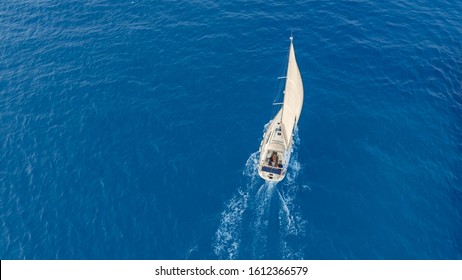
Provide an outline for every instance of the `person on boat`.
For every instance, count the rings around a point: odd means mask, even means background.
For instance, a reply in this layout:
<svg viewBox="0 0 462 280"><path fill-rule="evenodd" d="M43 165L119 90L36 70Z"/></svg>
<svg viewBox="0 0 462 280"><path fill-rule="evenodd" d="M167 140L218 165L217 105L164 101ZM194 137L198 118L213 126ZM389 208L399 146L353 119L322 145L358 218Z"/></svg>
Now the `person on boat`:
<svg viewBox="0 0 462 280"><path fill-rule="evenodd" d="M269 165L272 166L276 167L279 166L278 163L278 157L276 152L273 152L272 155L269 160Z"/></svg>

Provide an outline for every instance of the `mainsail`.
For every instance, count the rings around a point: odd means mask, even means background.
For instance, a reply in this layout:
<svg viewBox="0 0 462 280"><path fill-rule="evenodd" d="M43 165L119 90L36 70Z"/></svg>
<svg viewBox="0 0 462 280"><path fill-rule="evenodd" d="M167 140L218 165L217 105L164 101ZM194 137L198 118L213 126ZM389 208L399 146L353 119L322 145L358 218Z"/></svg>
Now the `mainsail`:
<svg viewBox="0 0 462 280"><path fill-rule="evenodd" d="M303 85L299 69L296 61L294 49L293 44L293 38L291 37L291 41L290 45L288 65L284 95L284 98L282 112L282 125L284 136L287 146L289 146L292 140L292 136L294 127L298 121L302 109L304 93L303 89Z"/></svg>

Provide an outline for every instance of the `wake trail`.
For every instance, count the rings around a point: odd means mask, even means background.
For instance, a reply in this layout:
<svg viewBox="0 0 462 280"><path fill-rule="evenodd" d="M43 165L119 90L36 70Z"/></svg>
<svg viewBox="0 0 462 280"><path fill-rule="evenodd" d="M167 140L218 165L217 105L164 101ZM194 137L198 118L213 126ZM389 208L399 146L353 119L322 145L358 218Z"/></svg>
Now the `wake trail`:
<svg viewBox="0 0 462 280"><path fill-rule="evenodd" d="M296 201L296 197L299 187L295 182L301 168L297 158L298 154L299 138L295 129L294 145L286 179L279 184L266 182L259 177L257 171L259 152L252 153L246 163L243 174L244 178L244 186L237 189L237 193L226 203L225 208L221 214L220 224L216 232L213 247L215 255L221 259L303 259L303 252L300 243L305 235L306 222L301 215L300 208Z"/></svg>

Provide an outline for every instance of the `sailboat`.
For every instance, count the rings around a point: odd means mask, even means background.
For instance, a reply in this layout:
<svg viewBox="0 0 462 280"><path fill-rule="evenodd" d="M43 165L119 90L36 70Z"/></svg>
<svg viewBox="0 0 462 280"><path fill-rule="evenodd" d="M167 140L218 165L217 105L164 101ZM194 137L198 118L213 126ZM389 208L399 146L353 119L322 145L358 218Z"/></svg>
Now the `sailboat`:
<svg viewBox="0 0 462 280"><path fill-rule="evenodd" d="M293 35L290 40L289 54L284 93L284 98L282 106L270 123L264 133L262 142L259 149L260 155L258 170L260 177L267 181L276 182L283 180L286 174L293 143L293 133L299 119L302 110L304 94L302 78L296 60L293 42Z"/></svg>

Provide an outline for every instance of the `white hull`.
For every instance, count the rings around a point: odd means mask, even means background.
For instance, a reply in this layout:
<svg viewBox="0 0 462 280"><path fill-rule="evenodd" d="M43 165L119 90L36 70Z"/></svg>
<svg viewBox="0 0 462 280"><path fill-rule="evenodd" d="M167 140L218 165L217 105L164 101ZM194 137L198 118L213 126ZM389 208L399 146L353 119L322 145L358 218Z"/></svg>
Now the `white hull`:
<svg viewBox="0 0 462 280"><path fill-rule="evenodd" d="M281 117L282 109L279 112L271 122L264 134L264 136L260 146L260 158L258 168L258 172L260 176L267 181L278 182L284 179L287 169L288 163L290 159L291 142L286 141L282 132L281 121ZM272 156L275 152L277 156L277 161L272 161Z"/></svg>

